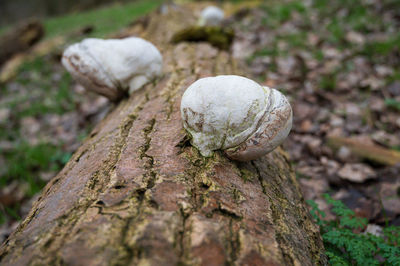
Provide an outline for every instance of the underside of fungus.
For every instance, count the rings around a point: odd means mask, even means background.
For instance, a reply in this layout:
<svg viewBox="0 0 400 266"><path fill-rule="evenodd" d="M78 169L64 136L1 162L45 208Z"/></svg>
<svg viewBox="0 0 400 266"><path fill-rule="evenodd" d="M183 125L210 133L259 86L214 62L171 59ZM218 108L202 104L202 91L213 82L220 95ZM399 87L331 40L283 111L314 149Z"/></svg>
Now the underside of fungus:
<svg viewBox="0 0 400 266"><path fill-rule="evenodd" d="M247 78L233 75L222 75L224 76L210 77L201 79L192 84L185 92L182 98L181 111L184 126L192 138L192 143L200 152L204 156L211 156L214 150L224 150L228 157L235 160L244 161L252 160L260 157L271 151L281 144L289 133L292 125L292 109L285 96L277 90L262 86Z"/></svg>
<svg viewBox="0 0 400 266"><path fill-rule="evenodd" d="M139 89L145 84L160 76L162 72L162 56L155 46L149 42L140 38L132 37L124 39L111 39L107 40L92 38L86 39L79 43L74 44L70 46L63 52L62 63L75 79L87 89L105 96L114 101L127 94Z"/></svg>

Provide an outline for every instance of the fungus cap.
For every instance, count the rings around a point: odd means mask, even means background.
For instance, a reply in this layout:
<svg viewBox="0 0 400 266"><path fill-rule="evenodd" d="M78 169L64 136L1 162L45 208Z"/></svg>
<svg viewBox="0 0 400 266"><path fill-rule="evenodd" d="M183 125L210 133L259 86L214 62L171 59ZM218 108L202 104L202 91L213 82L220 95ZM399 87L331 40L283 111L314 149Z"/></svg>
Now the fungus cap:
<svg viewBox="0 0 400 266"><path fill-rule="evenodd" d="M107 40L92 38L85 39L81 42L69 46L63 53L62 62L64 66L78 82L88 89L103 95L113 100L120 98L124 94L131 93L162 74L162 56L156 47L144 39L133 37L122 39L109 39Z"/></svg>
<svg viewBox="0 0 400 266"><path fill-rule="evenodd" d="M214 6L209 6L202 10L199 22L200 26L219 26L223 20L224 18L224 11L218 7Z"/></svg>
<svg viewBox="0 0 400 266"><path fill-rule="evenodd" d="M192 138L192 143L200 152L204 156L211 156L214 150L224 150L229 157L236 160L246 161L255 159L271 151L283 142L289 133L292 125L292 110L285 96L277 90L262 86L248 78L232 75L224 75L213 77L209 77L198 80L188 87L183 95L181 103L181 113L184 127L190 134Z"/></svg>

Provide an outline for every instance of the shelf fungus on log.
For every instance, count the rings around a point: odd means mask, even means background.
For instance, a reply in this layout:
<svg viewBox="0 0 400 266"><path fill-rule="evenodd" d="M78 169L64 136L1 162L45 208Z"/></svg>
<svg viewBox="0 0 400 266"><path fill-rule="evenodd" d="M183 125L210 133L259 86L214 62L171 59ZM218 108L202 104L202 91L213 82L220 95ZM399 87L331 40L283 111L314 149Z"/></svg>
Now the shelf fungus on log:
<svg viewBox="0 0 400 266"><path fill-rule="evenodd" d="M213 157L204 157L185 141L186 133L182 126L180 107L182 95L189 85L201 77L215 76L227 73L242 75L246 72L229 52L216 49L207 43L181 43L173 46L169 42L174 31L194 22L194 11L203 7L197 2L189 6L175 6L166 13L152 13L146 27L131 27L129 33L148 39L162 49L164 61L164 74L157 82L149 84L121 101L109 115L95 127L61 172L49 182L27 216L0 248L0 265L198 265L328 265L318 227L313 223L286 152L279 147L262 158L247 162L232 161L217 151ZM259 89L259 96L275 91Z"/></svg>
<svg viewBox="0 0 400 266"><path fill-rule="evenodd" d="M272 151L283 142L290 132L292 125L292 109L286 97L277 90L262 86L248 78L232 75L223 75L219 76L203 78L193 83L184 93L181 104L181 112L185 129L190 133L193 145L198 148L203 156L211 156L214 150L224 150L228 157L235 160L244 161L254 160Z"/></svg>
<svg viewBox="0 0 400 266"><path fill-rule="evenodd" d="M143 39L135 37L131 37L123 39L110 39L106 40L93 38L89 38L70 46L63 52L62 63L75 79L87 89L103 95L113 101L117 101L125 95L130 94L160 76L162 72L162 56L156 47L151 43Z"/></svg>
<svg viewBox="0 0 400 266"><path fill-rule="evenodd" d="M214 6L208 6L202 10L199 20L199 25L202 26L208 25L209 26L220 26L224 18L224 11L218 7Z"/></svg>

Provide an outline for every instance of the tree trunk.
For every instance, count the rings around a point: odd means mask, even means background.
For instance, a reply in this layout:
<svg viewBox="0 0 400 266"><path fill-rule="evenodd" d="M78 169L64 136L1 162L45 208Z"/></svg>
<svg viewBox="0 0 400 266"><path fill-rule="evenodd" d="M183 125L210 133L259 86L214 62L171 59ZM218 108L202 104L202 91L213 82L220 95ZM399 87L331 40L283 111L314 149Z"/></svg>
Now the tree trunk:
<svg viewBox="0 0 400 266"><path fill-rule="evenodd" d="M175 45L167 43L173 33L185 26L194 23L191 11L171 6L166 14L152 14L145 26L136 24L128 33L135 33L153 42L162 52L164 59L164 76L155 84L148 85L122 102L98 125L60 173L47 185L29 215L3 245L0 252L0 262L4 265L23 265L30 264L51 265L55 264L96 265L309 265L326 263L319 231L310 218L286 153L281 148L260 159L246 163L240 163L229 160L220 151L210 158L204 158L186 141L179 110L181 95L190 84L201 77L222 74L243 74L228 52L220 51L205 43L183 43Z"/></svg>

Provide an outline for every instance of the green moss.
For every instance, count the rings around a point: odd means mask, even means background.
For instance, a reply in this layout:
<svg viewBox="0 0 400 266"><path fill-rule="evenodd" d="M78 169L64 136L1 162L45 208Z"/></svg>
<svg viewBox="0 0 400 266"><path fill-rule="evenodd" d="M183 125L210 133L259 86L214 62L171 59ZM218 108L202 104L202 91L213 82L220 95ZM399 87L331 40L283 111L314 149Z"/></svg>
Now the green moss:
<svg viewBox="0 0 400 266"><path fill-rule="evenodd" d="M327 28L330 33L329 37L328 38L329 41L336 44L339 44L343 42L345 37L345 31L343 27L336 18L333 18L331 22L328 24Z"/></svg>
<svg viewBox="0 0 400 266"><path fill-rule="evenodd" d="M370 57L373 56L377 56L382 55L384 56L396 51L400 51L400 33L389 38L388 40L384 41L378 41L367 43L365 45L361 53L365 55Z"/></svg>
<svg viewBox="0 0 400 266"><path fill-rule="evenodd" d="M245 182L253 180L256 175L255 173L249 170L242 167L239 167L240 175L240 176Z"/></svg>
<svg viewBox="0 0 400 266"><path fill-rule="evenodd" d="M5 172L0 179L0 186L5 186L13 180L19 180L29 183L27 195L33 195L41 190L45 182L38 178L38 170L46 169L49 171L59 171L64 164L68 161L71 156L71 153L65 153L57 149L56 146L44 143L32 146L27 143L21 143L16 145L14 149L10 151L4 152L6 163L6 167Z"/></svg>
<svg viewBox="0 0 400 266"><path fill-rule="evenodd" d="M385 103L386 106L398 111L400 111L400 101L398 101L394 99L387 99L386 98Z"/></svg>
<svg viewBox="0 0 400 266"><path fill-rule="evenodd" d="M334 74L327 74L322 76L319 84L320 88L326 90L331 91L335 90L336 86L336 75Z"/></svg>
<svg viewBox="0 0 400 266"><path fill-rule="evenodd" d="M184 29L174 34L171 41L174 43L177 43L185 41L192 42L207 42L216 47L220 49L225 50L229 49L234 37L234 31L231 29L214 26L204 26L206 27L198 26L193 26Z"/></svg>
<svg viewBox="0 0 400 266"><path fill-rule="evenodd" d="M293 12L297 12L301 14L305 14L307 10L306 9L304 5L301 1L288 1L290 2L280 3L276 3L273 5L264 5L263 8L265 11L267 15L264 21L264 24L268 25L273 26L273 27L278 26L287 21L291 19Z"/></svg>

